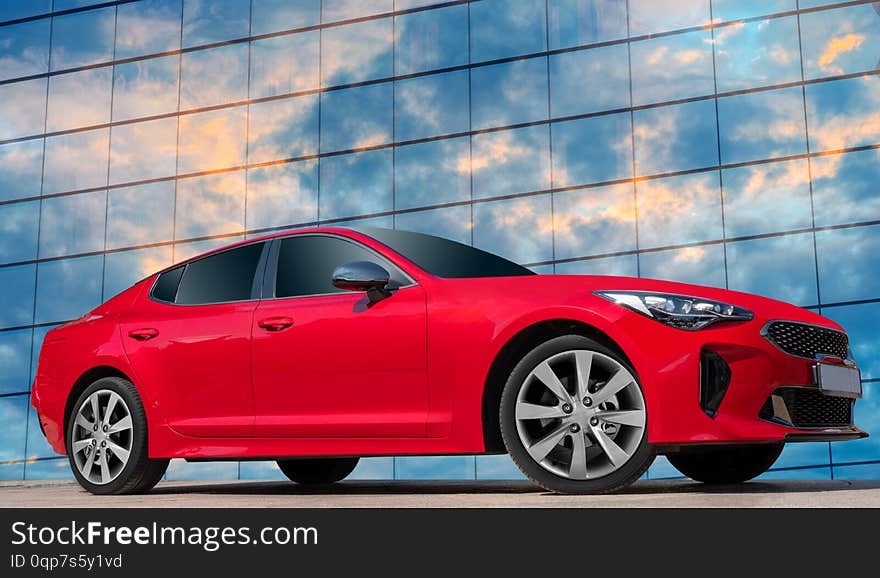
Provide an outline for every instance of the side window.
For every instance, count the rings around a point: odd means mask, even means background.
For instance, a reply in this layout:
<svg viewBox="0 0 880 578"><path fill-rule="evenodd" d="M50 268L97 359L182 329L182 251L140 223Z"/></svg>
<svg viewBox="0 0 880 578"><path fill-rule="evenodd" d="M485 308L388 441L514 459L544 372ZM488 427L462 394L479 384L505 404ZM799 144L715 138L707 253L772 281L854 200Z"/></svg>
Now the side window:
<svg viewBox="0 0 880 578"><path fill-rule="evenodd" d="M398 287L411 283L401 270L386 259L354 242L335 237L304 235L285 238L281 243L276 280L275 296L279 298L347 292L332 286L332 272L337 266L354 261L371 261L385 268L391 275L391 287Z"/></svg>
<svg viewBox="0 0 880 578"><path fill-rule="evenodd" d="M175 303L189 305L217 303L246 300L251 298L254 276L258 266L264 243L255 243L209 256L187 264L178 288Z"/></svg>
<svg viewBox="0 0 880 578"><path fill-rule="evenodd" d="M151 295L156 300L173 303L175 299L182 274L184 270L185 266L180 266L165 272L161 274L152 288Z"/></svg>

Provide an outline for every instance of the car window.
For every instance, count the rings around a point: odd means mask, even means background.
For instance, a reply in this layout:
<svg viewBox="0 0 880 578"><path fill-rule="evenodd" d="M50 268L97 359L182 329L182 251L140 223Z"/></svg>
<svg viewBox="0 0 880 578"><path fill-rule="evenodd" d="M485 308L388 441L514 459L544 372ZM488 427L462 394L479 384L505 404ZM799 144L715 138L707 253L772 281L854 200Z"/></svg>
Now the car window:
<svg viewBox="0 0 880 578"><path fill-rule="evenodd" d="M304 235L286 238L282 240L279 254L275 293L275 297L292 297L347 292L332 285L332 272L337 266L354 261L370 261L384 267L390 274L392 288L410 284L410 280L401 270L386 259L366 248L354 242L336 237L313 235Z"/></svg>
<svg viewBox="0 0 880 578"><path fill-rule="evenodd" d="M264 243L254 243L219 253L188 263L185 268L174 303L190 305L216 303L246 300L251 298L254 276L258 266Z"/></svg>
<svg viewBox="0 0 880 578"><path fill-rule="evenodd" d="M160 275L152 289L151 294L154 299L167 302L174 302L177 292L181 277L185 267L181 266L165 272Z"/></svg>

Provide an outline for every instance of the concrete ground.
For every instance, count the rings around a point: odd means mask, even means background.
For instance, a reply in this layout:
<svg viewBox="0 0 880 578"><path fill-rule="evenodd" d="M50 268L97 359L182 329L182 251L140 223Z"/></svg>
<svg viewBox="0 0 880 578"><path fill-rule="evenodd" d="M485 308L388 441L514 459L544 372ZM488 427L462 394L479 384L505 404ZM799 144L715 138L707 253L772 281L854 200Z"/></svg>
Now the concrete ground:
<svg viewBox="0 0 880 578"><path fill-rule="evenodd" d="M80 489L74 482L46 481L0 482L0 507L109 507L172 508L187 507L228 508L232 507L359 508L512 507L516 508L641 507L689 508L713 507L734 508L766 507L847 508L880 507L880 481L755 481L736 486L708 486L688 481L641 480L620 494L600 496L571 496L550 494L524 481L351 481L321 488L306 487L284 482L163 482L146 495L97 498Z"/></svg>

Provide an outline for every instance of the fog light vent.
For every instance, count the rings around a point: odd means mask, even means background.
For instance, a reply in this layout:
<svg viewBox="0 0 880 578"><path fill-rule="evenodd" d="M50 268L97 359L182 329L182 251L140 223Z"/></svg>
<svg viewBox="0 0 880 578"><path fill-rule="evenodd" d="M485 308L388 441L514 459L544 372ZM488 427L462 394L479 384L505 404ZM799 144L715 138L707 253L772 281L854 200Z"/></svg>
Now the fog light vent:
<svg viewBox="0 0 880 578"><path fill-rule="evenodd" d="M706 414L714 418L721 403L727 391L730 381L731 371L729 366L722 357L713 351L705 349L701 352L700 365L700 406Z"/></svg>

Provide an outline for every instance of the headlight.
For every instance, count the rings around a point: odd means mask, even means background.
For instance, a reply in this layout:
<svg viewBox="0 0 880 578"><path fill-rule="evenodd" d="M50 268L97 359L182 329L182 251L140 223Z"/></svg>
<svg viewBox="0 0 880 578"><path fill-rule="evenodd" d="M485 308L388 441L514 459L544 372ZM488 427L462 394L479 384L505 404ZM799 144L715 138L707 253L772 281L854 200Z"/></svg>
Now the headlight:
<svg viewBox="0 0 880 578"><path fill-rule="evenodd" d="M595 291L594 294L673 327L686 330L699 330L719 321L750 321L754 316L752 312L740 307L712 300L680 295L638 291Z"/></svg>

